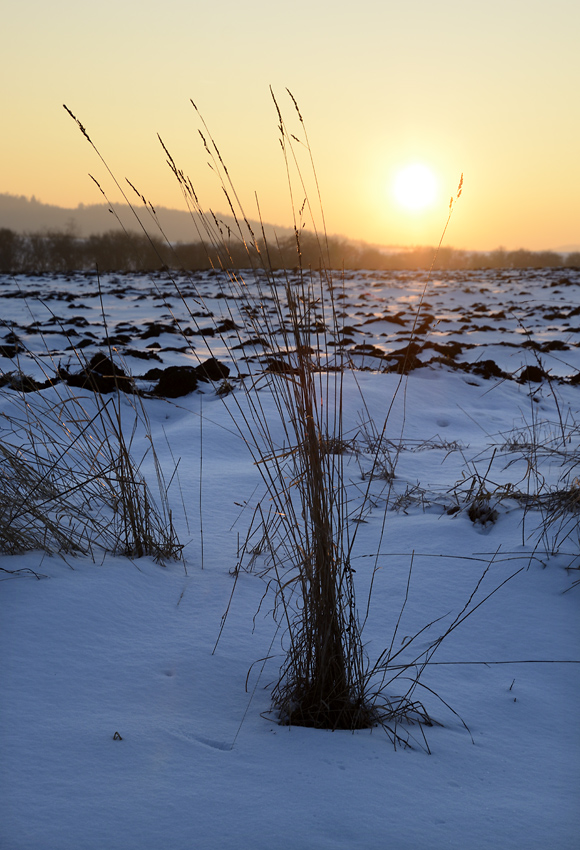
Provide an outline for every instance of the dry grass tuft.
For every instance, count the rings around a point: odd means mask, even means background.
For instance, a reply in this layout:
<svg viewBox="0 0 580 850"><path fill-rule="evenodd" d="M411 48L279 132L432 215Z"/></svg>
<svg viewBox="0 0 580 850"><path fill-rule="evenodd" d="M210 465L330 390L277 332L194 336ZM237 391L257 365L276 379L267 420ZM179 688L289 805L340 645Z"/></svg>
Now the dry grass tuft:
<svg viewBox="0 0 580 850"><path fill-rule="evenodd" d="M329 729L356 729L382 724L395 744L410 744L409 726L417 722L421 730L433 722L416 694L424 669L443 640L489 597L475 601L488 565L468 602L449 627L409 661L401 664L395 641L406 598L389 645L372 664L365 654L362 635L366 618L360 621L356 600L352 555L357 532L373 501L373 480L383 477L388 509L403 437L391 444L385 437L392 401L383 422L375 423L364 415L365 484L352 507L344 468L349 451L361 452L356 439L343 432L343 376L351 366L343 346L334 345L343 332L340 315L341 277L332 273L318 181L305 124L294 98L290 95L295 128L292 132L273 94L294 222L294 255L288 262L288 245L268 244L263 232L255 233L212 135L200 115L202 144L237 226L232 230L202 208L193 184L162 142L164 153L222 285L224 304L235 298L246 321L241 329L231 317L208 334L198 325L199 307L205 303L192 280L193 295L182 293L174 281L188 321L199 330L211 358L215 339L225 346L237 372L222 382L218 390L262 477L268 509L258 504L234 575L256 566L258 557L265 557L261 572L274 596L274 614L284 634L285 658L271 695L280 722ZM475 474L469 504L476 521L494 517L486 475ZM413 343L402 353L396 394L405 383ZM246 249L247 269L237 270L230 249L233 243ZM304 264L302 246L307 233L317 261ZM436 623L430 623L405 643L405 651ZM450 199L449 218L463 190L462 177L455 198ZM269 388L273 411L263 398L263 388ZM82 134L103 158L78 120ZM145 202L149 215L156 224L154 208ZM126 202L131 204L118 181L113 177ZM252 375L245 371L250 361L255 365ZM392 688L403 688L401 696L393 696ZM367 602L367 617L372 595L372 581ZM407 492L408 501L418 496Z"/></svg>
<svg viewBox="0 0 580 850"><path fill-rule="evenodd" d="M138 396L128 396L119 389L127 390L127 379L115 368L109 376L98 373L92 385L90 364L85 363L83 390L55 380L42 390L28 391L10 381L6 392L8 401L0 420L0 551L11 554L33 549L64 554L84 554L95 558L99 550L138 558L148 555L161 563L180 556L181 548L174 530L161 468L156 458L145 411ZM139 467L132 454L133 442L138 429L145 432L158 476L159 496L156 501ZM99 380L107 380L107 397ZM76 351L75 356L84 363L82 352Z"/></svg>

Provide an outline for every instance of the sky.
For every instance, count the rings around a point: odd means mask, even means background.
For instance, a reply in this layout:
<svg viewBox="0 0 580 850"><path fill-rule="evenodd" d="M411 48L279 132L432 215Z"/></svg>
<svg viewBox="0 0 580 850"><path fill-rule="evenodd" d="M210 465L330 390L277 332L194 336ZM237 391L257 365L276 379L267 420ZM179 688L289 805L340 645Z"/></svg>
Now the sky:
<svg viewBox="0 0 580 850"><path fill-rule="evenodd" d="M67 0L23 0L4 11L0 67L5 84L0 98L4 130L0 137L0 191L67 207L102 202L91 173L115 203L120 197L99 159L61 106L64 102L81 121L118 179L128 178L155 206L185 206L157 138L159 133L178 164L189 175L204 208L228 212L222 189L209 167L198 133L199 119L189 100L195 101L224 158L248 217L256 217L256 194L264 220L277 225L292 225L292 209L270 85L276 94L290 131L303 138L287 88L295 95L308 134L328 232L381 245L434 245L439 241L462 172L465 184L445 236L445 245L478 250L529 248L533 250L580 248L580 111L578 107L580 7L574 0L477 0L415 0L405 3L382 0L296 0L288 6L268 0L223 0L218 4L196 0L103 0L90 4ZM434 190L423 206L410 206L394 191L403 169L417 163L430 170ZM306 190L311 201L318 196L312 181ZM294 194L295 209L302 205L301 189Z"/></svg>

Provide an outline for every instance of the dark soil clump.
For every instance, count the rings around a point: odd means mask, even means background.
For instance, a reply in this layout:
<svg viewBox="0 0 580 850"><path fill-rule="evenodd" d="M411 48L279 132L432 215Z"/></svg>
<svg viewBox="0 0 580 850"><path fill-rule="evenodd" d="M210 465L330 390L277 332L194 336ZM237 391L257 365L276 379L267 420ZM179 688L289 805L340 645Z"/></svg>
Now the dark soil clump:
<svg viewBox="0 0 580 850"><path fill-rule="evenodd" d="M145 378L158 380L152 391L154 395L170 398L177 398L187 395L196 390L199 382L212 382L225 381L230 373L229 367L212 357L195 367L189 366L171 366L164 370L152 369L146 374Z"/></svg>
<svg viewBox="0 0 580 850"><path fill-rule="evenodd" d="M518 380L522 383L530 382L541 383L544 379L548 378L548 374L540 366L534 365L530 365L523 369Z"/></svg>
<svg viewBox="0 0 580 850"><path fill-rule="evenodd" d="M70 386L105 394L120 390L127 393L135 393L134 380L120 367L115 364L105 355L99 352L93 356L84 369L77 373L71 373L60 367L58 371L58 377L64 381Z"/></svg>
<svg viewBox="0 0 580 850"><path fill-rule="evenodd" d="M197 388L198 380L195 367L185 366L173 366L167 368L161 372L158 382L152 391L154 395L161 396L168 398L178 398L189 394ZM156 372L159 370L150 370Z"/></svg>

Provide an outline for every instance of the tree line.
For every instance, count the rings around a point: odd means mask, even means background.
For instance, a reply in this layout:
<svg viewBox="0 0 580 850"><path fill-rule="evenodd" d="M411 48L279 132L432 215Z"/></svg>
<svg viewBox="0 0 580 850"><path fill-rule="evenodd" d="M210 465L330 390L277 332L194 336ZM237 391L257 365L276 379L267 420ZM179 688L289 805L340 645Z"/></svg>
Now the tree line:
<svg viewBox="0 0 580 850"><path fill-rule="evenodd" d="M102 271L151 271L166 268L192 270L215 268L244 268L261 264L260 252L271 268L320 267L340 269L403 270L421 270L431 268L436 252L435 247L417 247L406 249L386 250L336 237L320 240L313 233L302 232L298 240L295 236L285 236L275 243L259 241L257 248L249 246L225 231L222 243L216 245L194 242L167 244L160 238L139 233L114 230L84 238L66 230L54 230L22 234L0 227L0 273L30 273L84 271L98 269ZM500 248L490 252L476 252L443 247L437 253L436 268L447 269L580 267L580 252L564 254L551 251L534 252L522 249L511 251Z"/></svg>

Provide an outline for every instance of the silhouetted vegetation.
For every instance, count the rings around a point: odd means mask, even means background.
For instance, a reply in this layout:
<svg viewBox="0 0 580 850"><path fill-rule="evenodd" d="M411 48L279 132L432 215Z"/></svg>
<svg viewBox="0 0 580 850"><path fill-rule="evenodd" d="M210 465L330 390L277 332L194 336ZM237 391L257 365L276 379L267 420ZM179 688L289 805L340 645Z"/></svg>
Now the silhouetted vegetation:
<svg viewBox="0 0 580 850"><path fill-rule="evenodd" d="M137 233L114 230L84 238L69 230L53 230L24 234L17 233L8 228L0 228L0 273L30 273L78 271L98 269L102 271L151 271L166 268L197 270L212 268L239 268L248 266L248 247L232 237L216 249L201 242L166 244L159 238ZM384 249L338 237L330 237L324 247L313 233L303 232L299 235L302 267L342 269L401 270L431 269L436 251L434 247L424 246L396 249ZM564 254L550 251L536 252L520 249L512 252L501 248L490 252L473 252L444 247L437 252L436 269L527 268L580 267L580 252ZM290 268L296 265L296 240L294 236L284 236L274 245L269 242L268 249L273 268Z"/></svg>

